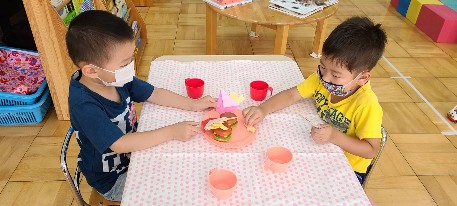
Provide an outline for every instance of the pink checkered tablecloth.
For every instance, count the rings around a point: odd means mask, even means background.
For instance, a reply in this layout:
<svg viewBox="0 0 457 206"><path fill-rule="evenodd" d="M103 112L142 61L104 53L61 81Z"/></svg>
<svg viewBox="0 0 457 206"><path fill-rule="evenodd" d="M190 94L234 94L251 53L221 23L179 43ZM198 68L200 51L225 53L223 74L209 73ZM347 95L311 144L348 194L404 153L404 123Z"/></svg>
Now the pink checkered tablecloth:
<svg viewBox="0 0 457 206"><path fill-rule="evenodd" d="M299 109L319 121L312 100L304 100L268 116L259 125L256 139L245 147L237 149L224 149L210 144L201 134L187 142L172 141L152 148L132 153L130 165L124 191L122 205L274 205L371 205L340 148L332 144L319 145L313 142L309 134L311 125L293 110ZM217 96L220 89L237 92L247 98L240 107L244 107L260 104L249 98L249 83L254 80L264 80L272 86L275 94L296 85L304 80L295 62L291 61L261 61L236 60L232 61L199 61L189 62L167 61L153 61L151 65L148 82L158 87L165 88L185 96L184 78L198 77L205 81L205 95ZM200 121L205 112L191 112L144 103L141 113L139 131L152 130L181 121ZM214 168L231 170L237 175L238 183L232 197L219 201L211 194L208 184L208 172ZM266 150L273 146L282 146L290 149L294 156L292 165L286 173L271 173L263 169Z"/></svg>

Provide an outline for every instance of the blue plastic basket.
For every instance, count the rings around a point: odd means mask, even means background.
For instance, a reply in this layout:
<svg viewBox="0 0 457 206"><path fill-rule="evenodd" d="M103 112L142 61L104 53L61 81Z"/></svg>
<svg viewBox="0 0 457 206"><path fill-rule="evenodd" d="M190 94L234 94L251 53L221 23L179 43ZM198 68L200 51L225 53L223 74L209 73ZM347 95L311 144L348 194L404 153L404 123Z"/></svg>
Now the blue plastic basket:
<svg viewBox="0 0 457 206"><path fill-rule="evenodd" d="M5 106L0 106L0 125L7 125L30 124L35 124L41 122L43 119L52 102L49 89L46 89L41 97L40 101L32 105L27 105Z"/></svg>
<svg viewBox="0 0 457 206"><path fill-rule="evenodd" d="M47 83L45 79L42 83L42 84L34 94L19 94L4 92L0 92L0 106L5 106L24 105L31 105L35 104L42 99L41 98L41 97L47 87Z"/></svg>

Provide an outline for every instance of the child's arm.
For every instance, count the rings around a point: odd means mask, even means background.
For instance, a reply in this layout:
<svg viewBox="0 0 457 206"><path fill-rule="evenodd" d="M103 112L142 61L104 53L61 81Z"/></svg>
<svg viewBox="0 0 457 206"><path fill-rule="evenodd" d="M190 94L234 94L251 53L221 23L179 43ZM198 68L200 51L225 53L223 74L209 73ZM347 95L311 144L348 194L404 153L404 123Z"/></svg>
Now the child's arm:
<svg viewBox="0 0 457 206"><path fill-rule="evenodd" d="M302 99L300 94L296 87L293 87L289 89L281 92L275 95L257 107L250 107L243 110L243 115L246 117L246 125L251 126L256 124L263 120L265 116L269 114L289 106Z"/></svg>
<svg viewBox="0 0 457 206"><path fill-rule="evenodd" d="M185 110L194 111L200 111L205 109L210 108L216 107L217 100L209 96L206 96L196 100L191 99L177 94L168 90L160 88L155 88L151 95L147 100L149 102L160 105L165 106L172 107Z"/></svg>
<svg viewBox="0 0 457 206"><path fill-rule="evenodd" d="M314 141L320 144L324 144L325 143L330 142L338 146L344 150L350 153L364 158L371 159L375 157L379 149L380 145L380 138L367 138L361 139L352 137L345 134L334 128L329 125L325 124L320 127L320 129L313 127L311 130L311 135Z"/></svg>
<svg viewBox="0 0 457 206"><path fill-rule="evenodd" d="M197 126L199 124L195 122L180 122L180 123L150 131L144 132L140 132L130 133L126 134L113 143L110 147L111 150L117 153L125 153L132 152L153 147L168 141L173 140L187 141L197 134L199 130Z"/></svg>

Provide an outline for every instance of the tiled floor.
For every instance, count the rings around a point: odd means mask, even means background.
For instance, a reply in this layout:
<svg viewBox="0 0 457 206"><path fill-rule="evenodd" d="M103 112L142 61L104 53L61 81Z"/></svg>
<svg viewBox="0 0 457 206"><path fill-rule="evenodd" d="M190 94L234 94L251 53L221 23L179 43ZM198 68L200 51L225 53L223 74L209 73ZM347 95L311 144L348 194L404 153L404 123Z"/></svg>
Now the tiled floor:
<svg viewBox="0 0 457 206"><path fill-rule="evenodd" d="M400 76L386 61L381 60L373 72L372 84L384 110L384 125L389 134L389 140L378 165L374 170L366 192L379 205L457 205L457 136L443 136L441 132L451 130L446 125L404 79L392 78ZM405 18L396 13L387 0L341 0L337 14L330 19L327 34L342 21L353 15L368 16L377 22L382 23L389 37L388 45L384 55L412 84L431 104L443 117L447 111L457 104L457 44L439 44L432 41ZM45 120L38 125L14 127L0 127L0 159L2 163L0 171L0 205L76 205L60 170L59 157L63 137L69 125L68 121L58 121L55 112L50 110ZM149 40L137 75L145 80L148 73L150 61L158 56L167 55L205 54L205 4L200 0L156 0L153 7L138 8L146 22ZM218 54L273 54L274 32L265 28L259 30L260 37L255 39L249 38L250 25L234 20L218 17ZM297 61L305 77L315 70L318 61L309 57L314 33L314 25L306 25L291 29L286 54ZM70 147L69 158L75 158L78 152L75 142ZM83 197L88 198L89 188L85 183L82 187ZM69 161L70 167L74 168L74 162ZM457 130L457 124L450 124Z"/></svg>

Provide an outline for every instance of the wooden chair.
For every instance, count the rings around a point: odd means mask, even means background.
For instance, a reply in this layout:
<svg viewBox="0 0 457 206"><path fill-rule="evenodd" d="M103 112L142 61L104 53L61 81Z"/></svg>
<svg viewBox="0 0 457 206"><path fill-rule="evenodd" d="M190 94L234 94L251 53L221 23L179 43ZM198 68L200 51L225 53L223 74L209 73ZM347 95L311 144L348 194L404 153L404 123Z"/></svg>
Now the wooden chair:
<svg viewBox="0 0 457 206"><path fill-rule="evenodd" d="M79 187L80 182L81 172L79 166L76 167L75 176L72 178L68 169L66 161L66 157L69 144L71 138L74 130L71 126L66 135L62 146L61 155L61 167L65 177L70 187L78 206L99 205L120 205L120 202L115 202L107 200L94 189L92 187L91 196L90 194L89 204L85 202L81 195Z"/></svg>
<svg viewBox="0 0 457 206"><path fill-rule="evenodd" d="M376 156L372 161L370 165L367 170L367 175L365 180L363 184L362 185L363 189L365 190L368 183L368 181L371 175L371 172L376 165L383 150L387 141L388 136L387 132L384 127L381 127L382 137L380 145L380 147Z"/></svg>

